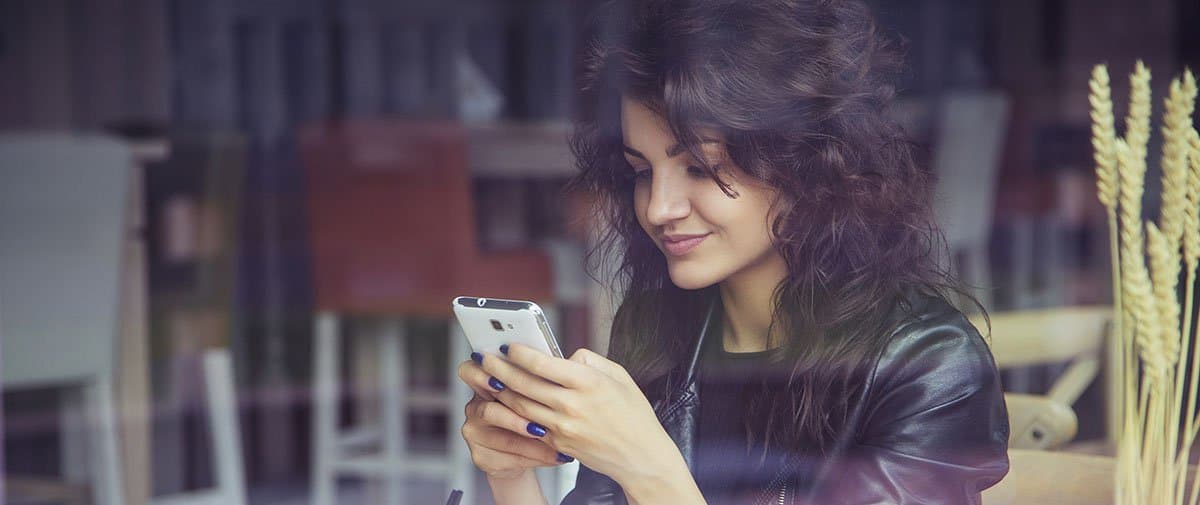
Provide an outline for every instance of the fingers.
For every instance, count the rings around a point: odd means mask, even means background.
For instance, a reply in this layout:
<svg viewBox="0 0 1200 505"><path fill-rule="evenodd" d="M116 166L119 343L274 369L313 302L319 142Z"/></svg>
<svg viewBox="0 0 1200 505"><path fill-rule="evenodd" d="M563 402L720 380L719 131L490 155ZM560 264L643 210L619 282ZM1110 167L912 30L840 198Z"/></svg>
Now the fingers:
<svg viewBox="0 0 1200 505"><path fill-rule="evenodd" d="M563 417L554 410L539 402L512 390L506 390L495 394L498 402L510 409L520 417L534 421L552 432ZM560 407L563 412L573 412L577 409L568 407Z"/></svg>
<svg viewBox="0 0 1200 505"><path fill-rule="evenodd" d="M504 404L497 401L474 400L468 403L467 416L468 420L476 420L485 425L501 428L528 438L542 439L547 433L547 428L526 418L521 416Z"/></svg>
<svg viewBox="0 0 1200 505"><path fill-rule="evenodd" d="M474 391L477 396L489 401L495 400L494 394L495 389L488 386L488 380L490 376L472 360L467 360L459 364L458 371L458 375L460 379Z"/></svg>
<svg viewBox="0 0 1200 505"><path fill-rule="evenodd" d="M593 380L593 370L573 361L555 357L521 344L511 344L508 349L507 360L522 369L568 388L577 389Z"/></svg>
<svg viewBox="0 0 1200 505"><path fill-rule="evenodd" d="M555 458L556 452L548 446L532 441L526 441L531 444L541 445L549 450L550 456L540 455L536 457L530 457L523 454L516 454L492 448L482 444L469 444L474 464L486 473L496 473L510 471L516 468L529 468L555 466L562 464Z"/></svg>
<svg viewBox="0 0 1200 505"><path fill-rule="evenodd" d="M537 437L519 434L509 429L491 424L477 415L468 418L461 430L463 437L474 451L476 446L486 447L492 450L518 456L545 464L557 463L557 450ZM474 402L486 405L499 405L498 409L507 409L496 402Z"/></svg>
<svg viewBox="0 0 1200 505"><path fill-rule="evenodd" d="M561 395L564 391L562 387L511 363L503 357L496 355L483 355L481 367L488 374L501 382L502 387L498 389L509 389L531 399L552 407L562 407ZM539 352L532 349L527 349L531 352ZM501 398L497 392L496 397ZM498 388L493 387L493 392ZM510 354L514 351L510 349Z"/></svg>

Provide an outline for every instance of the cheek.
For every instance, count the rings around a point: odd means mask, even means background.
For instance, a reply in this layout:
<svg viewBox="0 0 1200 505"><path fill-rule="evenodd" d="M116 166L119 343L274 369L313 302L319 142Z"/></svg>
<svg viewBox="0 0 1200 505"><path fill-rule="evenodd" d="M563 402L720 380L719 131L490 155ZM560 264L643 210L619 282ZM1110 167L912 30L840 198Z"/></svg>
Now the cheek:
<svg viewBox="0 0 1200 505"><path fill-rule="evenodd" d="M740 248L760 249L771 244L773 240L771 234L770 207L761 196L744 190L740 199L729 199L722 193L719 198L714 196L711 201L710 214L714 216L724 216L714 218L729 235L734 244Z"/></svg>

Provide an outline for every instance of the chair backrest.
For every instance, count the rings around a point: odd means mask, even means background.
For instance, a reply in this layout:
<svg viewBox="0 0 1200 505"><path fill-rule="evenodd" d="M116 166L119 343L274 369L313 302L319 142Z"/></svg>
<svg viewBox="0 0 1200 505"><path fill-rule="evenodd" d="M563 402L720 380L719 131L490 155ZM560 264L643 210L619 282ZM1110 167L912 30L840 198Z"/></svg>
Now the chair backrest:
<svg viewBox="0 0 1200 505"><path fill-rule="evenodd" d="M113 138L64 134L0 134L0 320L4 320L2 351L4 387L54 384L112 372L119 321L120 288L127 197L134 160L128 146Z"/></svg>
<svg viewBox="0 0 1200 505"><path fill-rule="evenodd" d="M991 332L989 342L998 368L1004 369L1021 366L1065 363L1084 356L1099 356L1112 314L1111 306L1075 306L990 313ZM971 321L981 333L987 335L987 325L980 315L972 315Z"/></svg>
<svg viewBox="0 0 1200 505"><path fill-rule="evenodd" d="M1098 375L1112 315L1111 306L1076 306L995 313L991 314L991 350L1000 369L1024 366L1069 363L1069 367L1056 379L1047 396L1071 406ZM972 322L980 329L985 328L981 317L973 315Z"/></svg>
<svg viewBox="0 0 1200 505"><path fill-rule="evenodd" d="M472 260L477 249L464 130L452 122L388 120L355 120L316 124L302 128L298 139L306 175L308 206L317 308L355 311L398 310L416 300L436 297L446 307L452 295L443 292L454 283L456 268Z"/></svg>
<svg viewBox="0 0 1200 505"><path fill-rule="evenodd" d="M1011 431L1010 447L1047 449L1063 445L1075 435L1078 419L1070 407L1098 375L1112 311L1110 306L1080 306L990 313L991 331L988 341L998 368L1002 369L1034 365L1070 364L1056 379L1045 396L1005 394L1009 409ZM973 315L970 320L982 334L988 329L981 315Z"/></svg>

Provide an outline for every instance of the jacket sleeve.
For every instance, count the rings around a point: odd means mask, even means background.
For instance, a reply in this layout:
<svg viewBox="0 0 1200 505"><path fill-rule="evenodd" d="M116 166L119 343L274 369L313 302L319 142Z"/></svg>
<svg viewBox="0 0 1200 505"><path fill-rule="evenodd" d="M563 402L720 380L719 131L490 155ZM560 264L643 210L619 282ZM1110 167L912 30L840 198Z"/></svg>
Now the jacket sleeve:
<svg viewBox="0 0 1200 505"><path fill-rule="evenodd" d="M867 390L857 435L818 477L813 503L864 504L979 504L981 491L1000 481L1008 471L1007 442L1009 433L1008 418L997 371L989 349L974 327L956 310L951 309L900 330L883 351Z"/></svg>

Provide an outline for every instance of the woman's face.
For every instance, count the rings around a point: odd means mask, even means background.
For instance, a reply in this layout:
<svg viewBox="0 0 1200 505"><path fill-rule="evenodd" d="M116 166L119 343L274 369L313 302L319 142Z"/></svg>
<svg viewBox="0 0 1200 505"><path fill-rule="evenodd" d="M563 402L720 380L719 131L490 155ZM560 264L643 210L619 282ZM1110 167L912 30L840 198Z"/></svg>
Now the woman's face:
<svg viewBox="0 0 1200 505"><path fill-rule="evenodd" d="M770 209L775 191L749 176L727 159L723 141L719 135L710 135L711 141L702 146L709 163L718 166L719 174L738 197L731 199L685 150L679 148L665 123L658 115L638 101L622 98L621 119L626 159L635 172L634 202L637 218L642 227L666 257L670 277L675 285L683 289L699 289L715 284L780 258L772 244Z"/></svg>

